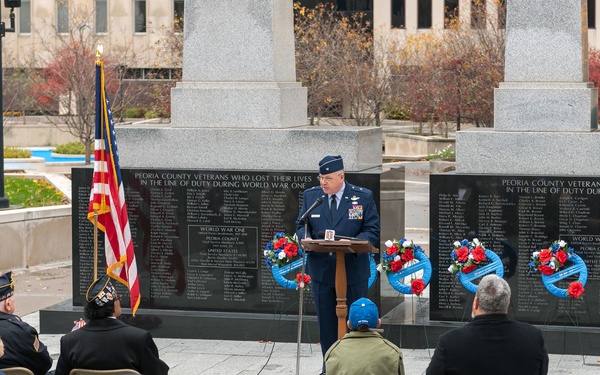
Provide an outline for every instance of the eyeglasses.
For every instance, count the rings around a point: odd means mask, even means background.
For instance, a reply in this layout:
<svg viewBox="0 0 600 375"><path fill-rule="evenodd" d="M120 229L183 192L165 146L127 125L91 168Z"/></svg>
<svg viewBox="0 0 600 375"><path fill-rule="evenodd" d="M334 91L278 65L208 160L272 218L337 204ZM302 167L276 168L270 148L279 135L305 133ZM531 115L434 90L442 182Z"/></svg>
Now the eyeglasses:
<svg viewBox="0 0 600 375"><path fill-rule="evenodd" d="M317 177L320 182L324 182L328 183L330 182L341 175L342 175L342 173L338 173L336 176L332 177L324 177L320 175L317 176Z"/></svg>

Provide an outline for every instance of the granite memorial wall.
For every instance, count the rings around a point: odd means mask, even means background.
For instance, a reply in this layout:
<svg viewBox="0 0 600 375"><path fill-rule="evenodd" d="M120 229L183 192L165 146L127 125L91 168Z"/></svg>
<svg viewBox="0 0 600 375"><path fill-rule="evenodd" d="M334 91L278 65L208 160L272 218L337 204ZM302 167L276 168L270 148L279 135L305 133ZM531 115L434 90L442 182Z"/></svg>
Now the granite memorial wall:
<svg viewBox="0 0 600 375"><path fill-rule="evenodd" d="M509 317L537 324L600 326L600 177L520 176L440 174L431 176L430 187L431 258L434 271L431 284L431 320L463 321L470 318L473 297L448 270L451 261L450 254L455 240L478 238L485 246L498 254L504 264L504 277L510 284L512 293ZM543 283L540 275L528 274L531 254L558 239L566 241L585 262L588 270L588 279L584 295L576 300L559 298L549 293ZM577 274L556 284L559 288L567 288L569 283L577 279Z"/></svg>
<svg viewBox="0 0 600 375"><path fill-rule="evenodd" d="M297 313L298 291L283 288L276 283L264 263L263 250L276 232L282 231L293 235L304 190L318 184L317 173L297 172L122 169L129 220L135 251L142 298L140 308L153 309L269 313L280 312ZM93 259L94 235L93 226L87 217L93 169L89 168L74 168L72 177L73 189L73 305L82 306L86 291L93 278ZM380 173L345 173L350 182L369 188L373 191L375 200L379 203ZM311 293L305 293L308 314L315 313ZM123 306L129 306L126 288L119 284L118 289L124 296ZM104 249L104 235L100 232L98 249ZM99 250L99 265L105 264L103 250ZM378 297L379 283L370 288ZM292 279L299 270L287 277Z"/></svg>

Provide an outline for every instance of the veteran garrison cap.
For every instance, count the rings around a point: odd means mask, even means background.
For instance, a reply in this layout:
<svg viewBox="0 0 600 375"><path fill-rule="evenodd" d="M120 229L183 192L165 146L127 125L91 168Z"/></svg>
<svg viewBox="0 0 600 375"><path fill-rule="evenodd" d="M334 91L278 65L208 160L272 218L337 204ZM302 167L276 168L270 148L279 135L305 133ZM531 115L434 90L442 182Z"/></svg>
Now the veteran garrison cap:
<svg viewBox="0 0 600 375"><path fill-rule="evenodd" d="M350 324L353 329L357 329L361 325L366 325L370 328L376 328L379 322L379 318L377 306L370 300L366 298L361 298L356 301L350 306L349 317Z"/></svg>
<svg viewBox="0 0 600 375"><path fill-rule="evenodd" d="M12 277L12 272L10 271L0 276L0 301L2 301L14 295L14 281Z"/></svg>
<svg viewBox="0 0 600 375"><path fill-rule="evenodd" d="M86 296L86 300L90 306L101 307L112 304L118 299L118 295L116 290L110 281L110 277L105 274L97 280L91 284L87 291Z"/></svg>
<svg viewBox="0 0 600 375"><path fill-rule="evenodd" d="M325 175L344 169L343 162L341 155L333 156L330 155L323 158L319 163L319 172L321 175Z"/></svg>

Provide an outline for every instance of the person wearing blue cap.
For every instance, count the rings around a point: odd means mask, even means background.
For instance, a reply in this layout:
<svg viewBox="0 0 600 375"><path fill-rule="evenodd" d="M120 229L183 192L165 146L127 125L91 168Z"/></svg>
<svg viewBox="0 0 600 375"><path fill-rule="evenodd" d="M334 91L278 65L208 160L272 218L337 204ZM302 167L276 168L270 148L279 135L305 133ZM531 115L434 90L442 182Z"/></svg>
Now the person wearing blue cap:
<svg viewBox="0 0 600 375"><path fill-rule="evenodd" d="M328 373L332 375L349 375L353 374L360 375L395 375L393 374L404 375L403 355L400 348L391 342L383 338L378 332L374 331L381 323L376 305L370 300L366 298L360 298L351 305L347 324L351 331L342 338L334 343L325 355L325 361Z"/></svg>
<svg viewBox="0 0 600 375"><path fill-rule="evenodd" d="M159 359L158 349L150 333L142 329L128 325L117 318L121 315L120 297L112 284L108 275L104 275L91 284L86 293L86 304L84 308L84 316L88 319L88 323L63 336L60 341L60 354L54 375L69 375L70 371L75 368L98 370L133 369L145 375L167 375L169 369L168 365Z"/></svg>
<svg viewBox="0 0 600 375"><path fill-rule="evenodd" d="M351 184L345 180L344 166L342 156L325 156L319 163L319 177L320 185L304 190L303 201L296 225L296 234L299 239L313 239L322 238L325 230L334 230L336 235L369 241L374 246L378 248L380 240L380 219L372 193L369 189ZM335 288L336 254L310 252L307 256L307 272L311 278L311 287L314 297L318 321L322 353L325 354L329 348L338 338L338 318L336 314L336 293ZM347 305L351 304L358 299L367 296L370 273L369 254L345 254L345 261L347 280ZM301 219L310 207L314 207L306 217L307 233L303 230L305 223Z"/></svg>
<svg viewBox="0 0 600 375"><path fill-rule="evenodd" d="M36 375L45 375L52 365L52 360L45 345L39 340L38 333L35 328L22 321L20 317L14 314L15 310L14 283L12 276L12 272L8 272L0 276L0 336L4 344L4 354L0 359L0 369L12 367L24 367L29 369Z"/></svg>

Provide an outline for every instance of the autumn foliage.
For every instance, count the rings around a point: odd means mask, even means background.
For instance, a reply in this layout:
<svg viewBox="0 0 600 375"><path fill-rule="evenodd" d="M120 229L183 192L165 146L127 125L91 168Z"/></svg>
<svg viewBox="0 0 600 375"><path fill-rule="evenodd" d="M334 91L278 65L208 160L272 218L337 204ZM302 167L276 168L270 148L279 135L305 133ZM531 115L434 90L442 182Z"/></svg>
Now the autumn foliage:
<svg viewBox="0 0 600 375"><path fill-rule="evenodd" d="M386 88L386 77L378 74L374 57L374 43L371 25L363 19L364 13L347 13L336 11L332 4L319 4L314 8L308 9L295 2L294 6L295 17L296 70L297 77L308 90L308 112L311 123L318 117L343 114L352 124L361 126L374 124L379 125L378 113L381 112L383 102L389 94Z"/></svg>
<svg viewBox="0 0 600 375"><path fill-rule="evenodd" d="M409 35L397 48L397 74L405 78L396 97L396 104L407 109L412 120L430 124L430 131L432 134L435 125L442 129L445 136L454 123L459 130L461 121L473 123L477 126L488 127L493 126L493 91L503 79L504 71L504 59L505 31L496 17L491 17L484 8L473 7L472 12L479 12L476 17L478 28L456 18L446 19L446 30Z"/></svg>

